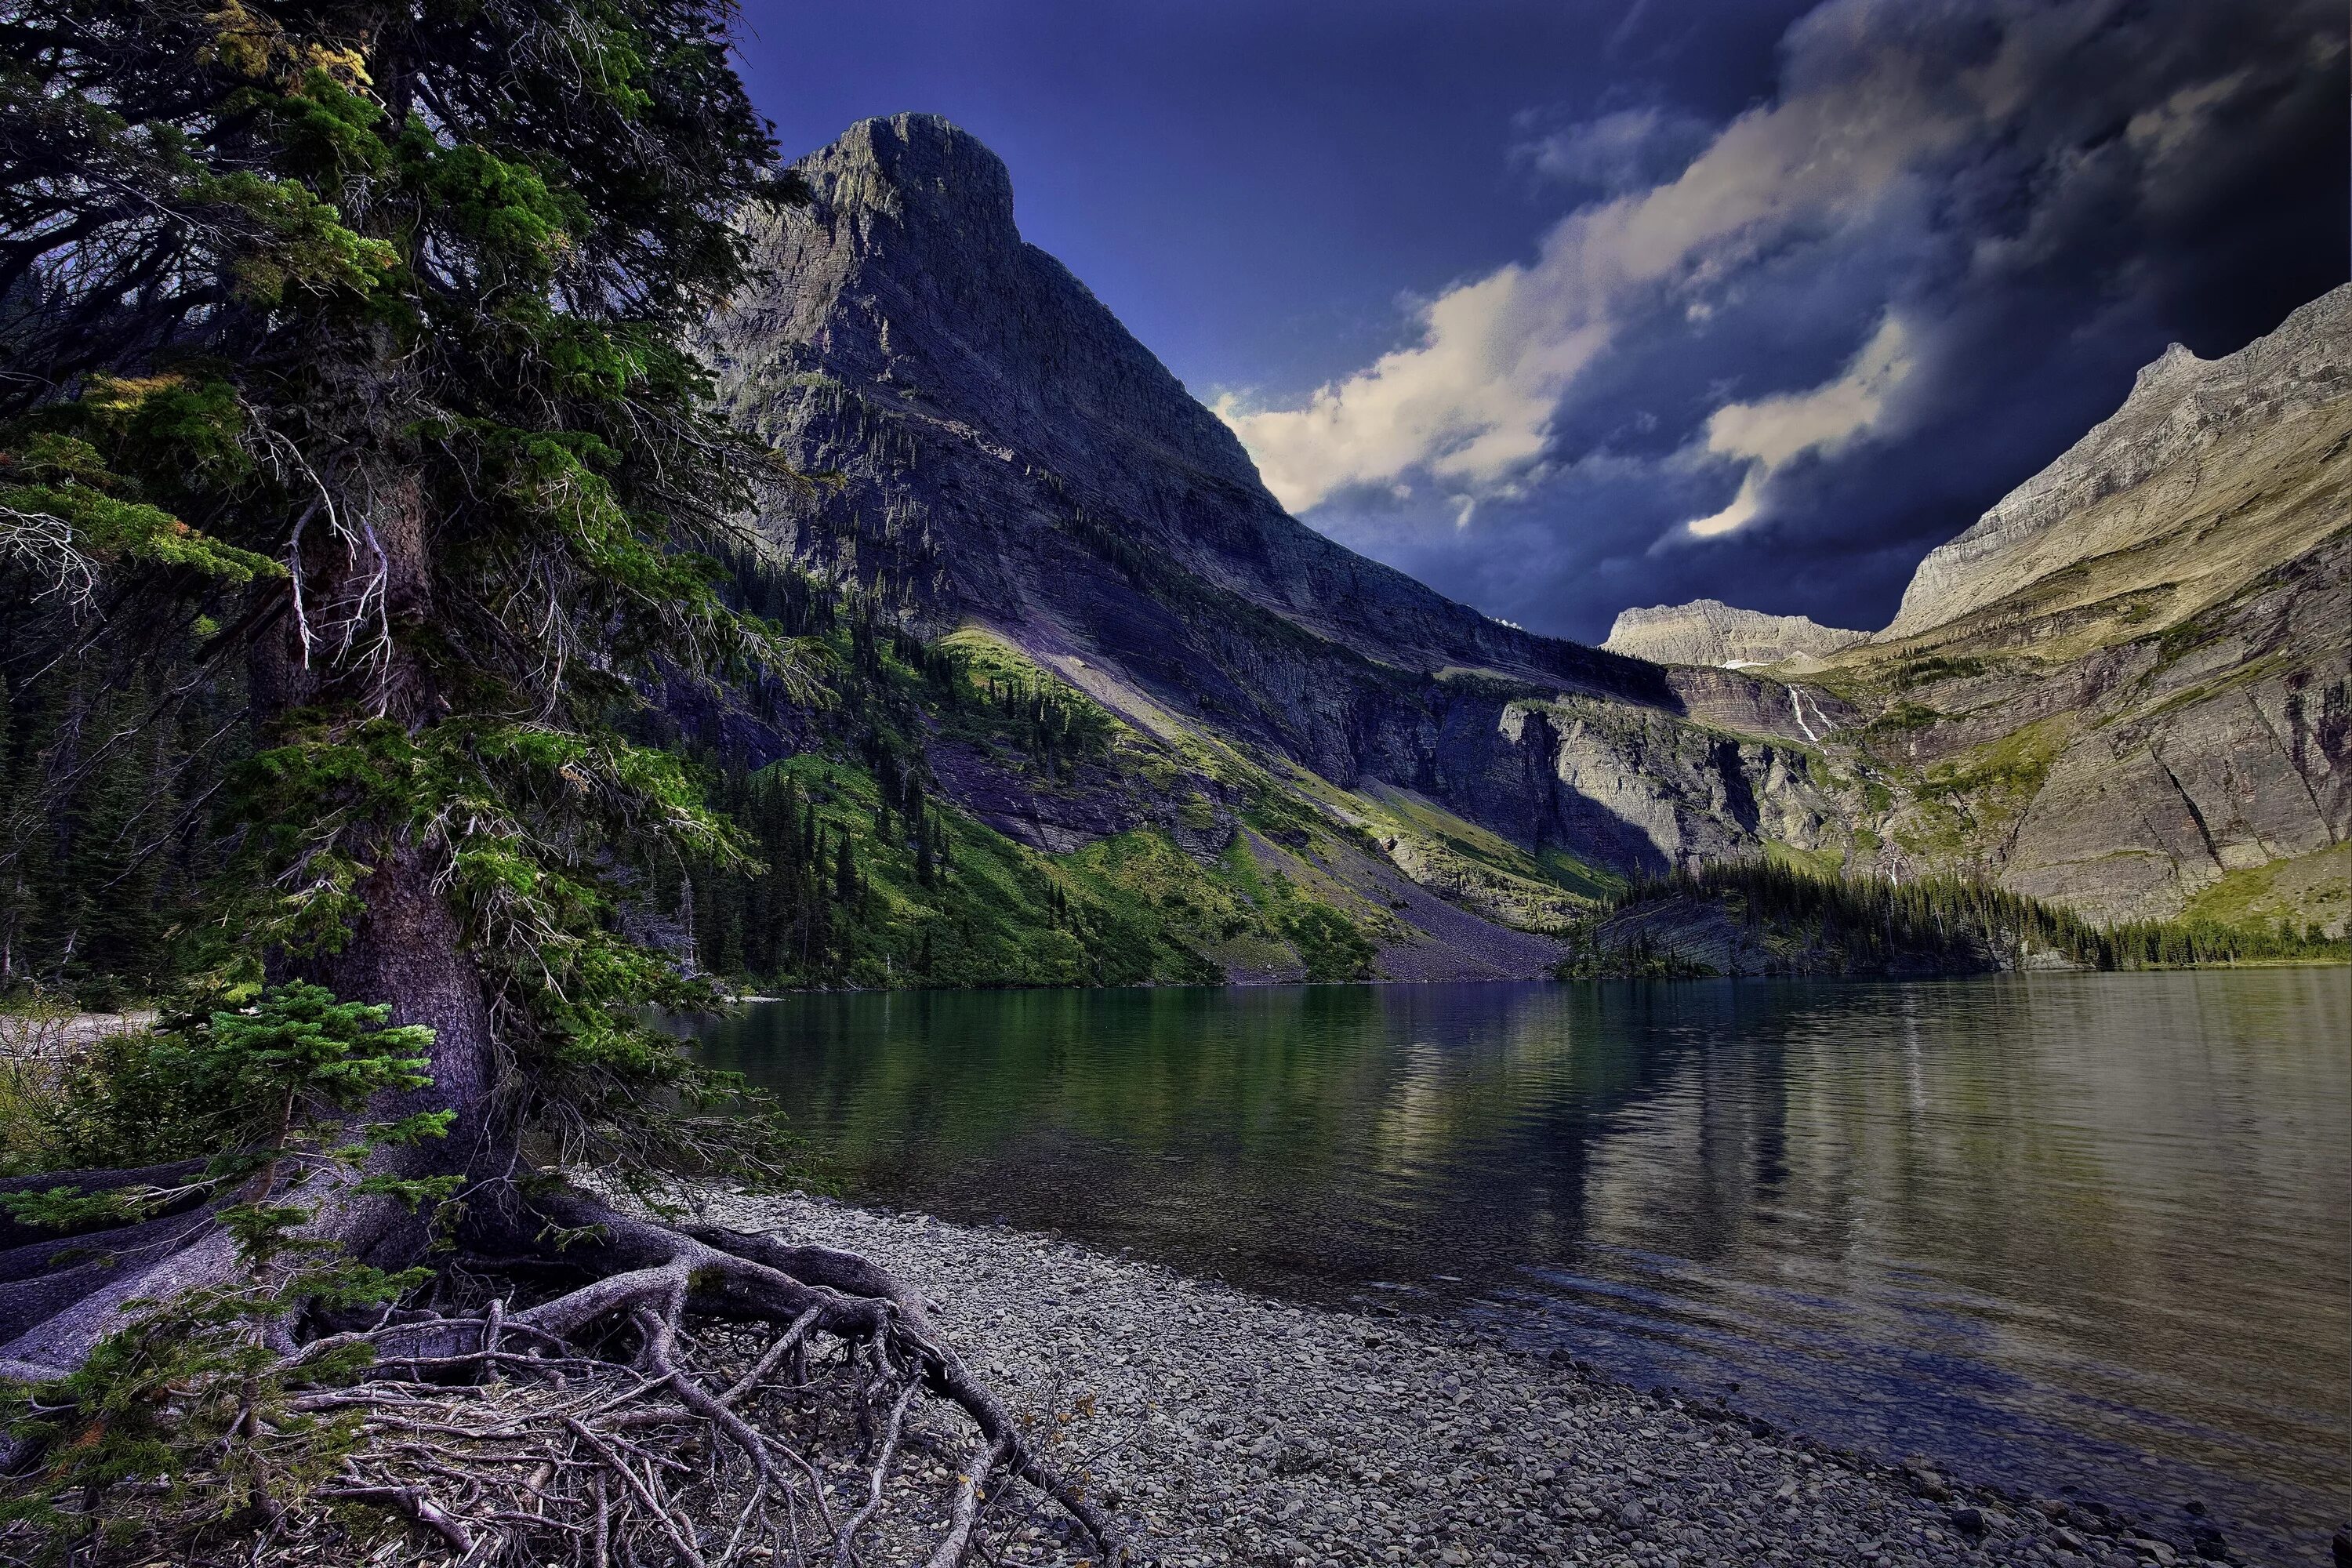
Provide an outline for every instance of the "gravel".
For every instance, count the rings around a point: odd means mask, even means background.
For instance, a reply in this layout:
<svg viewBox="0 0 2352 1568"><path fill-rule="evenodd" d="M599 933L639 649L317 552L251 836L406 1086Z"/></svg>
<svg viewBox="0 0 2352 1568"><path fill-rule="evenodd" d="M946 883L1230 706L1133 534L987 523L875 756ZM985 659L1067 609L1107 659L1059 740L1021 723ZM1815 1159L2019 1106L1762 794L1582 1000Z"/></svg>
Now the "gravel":
<svg viewBox="0 0 2352 1568"><path fill-rule="evenodd" d="M1528 1355L1445 1321L1377 1318L1284 1303L1034 1234L866 1210L814 1198L705 1194L708 1217L741 1229L775 1231L871 1255L930 1300L940 1323L1014 1410L1056 1434L1055 1454L1126 1521L1143 1560L1160 1564L1594 1564L1615 1568L1703 1568L1737 1563L2161 1565L2195 1563L2199 1542L2158 1540L2092 1505L2000 1495L1938 1474L1923 1459L1889 1467L1784 1435L1721 1405L1625 1388L1554 1353ZM1000 1496L985 1543L1006 1563L1080 1564L1088 1555L1023 1488ZM876 1559L894 1563L919 1550L911 1536ZM968 1440L941 1427L936 1446L953 1452Z"/></svg>

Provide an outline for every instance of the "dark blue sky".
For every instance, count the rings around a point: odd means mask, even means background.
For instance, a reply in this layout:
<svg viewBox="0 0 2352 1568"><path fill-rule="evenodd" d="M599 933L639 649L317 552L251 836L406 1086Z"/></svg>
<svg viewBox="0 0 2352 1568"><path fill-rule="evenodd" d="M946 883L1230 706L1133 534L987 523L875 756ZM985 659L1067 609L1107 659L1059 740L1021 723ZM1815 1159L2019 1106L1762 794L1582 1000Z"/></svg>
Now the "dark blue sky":
<svg viewBox="0 0 2352 1568"><path fill-rule="evenodd" d="M1439 0L919 1L752 4L746 7L745 74L789 155L824 144L856 118L908 110L943 113L980 136L1009 163L1024 235L1065 260L1191 388L1233 418L1275 488L1307 521L1478 606L1535 628L1597 640L1618 608L1704 595L1865 628L1885 623L1916 560L2113 409L2137 367L2176 337L2206 355L2228 351L2347 276L2346 25L2336 0Z"/></svg>

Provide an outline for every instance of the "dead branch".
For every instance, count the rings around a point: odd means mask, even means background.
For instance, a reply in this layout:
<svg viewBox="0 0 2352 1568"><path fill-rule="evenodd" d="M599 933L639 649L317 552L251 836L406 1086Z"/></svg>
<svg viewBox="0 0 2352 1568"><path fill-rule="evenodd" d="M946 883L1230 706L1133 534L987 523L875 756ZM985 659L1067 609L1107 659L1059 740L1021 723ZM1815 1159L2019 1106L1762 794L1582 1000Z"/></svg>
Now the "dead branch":
<svg viewBox="0 0 2352 1568"><path fill-rule="evenodd" d="M610 1568L617 1563L850 1568L887 1520L894 1552L915 1548L933 1568L957 1568L974 1549L986 1506L1018 1477L1039 1503L1068 1511L1109 1564L1129 1561L1111 1522L1043 1458L1003 1406L971 1377L912 1293L867 1258L707 1227L674 1229L569 1194L532 1217L566 1239L514 1244L506 1260L519 1280L559 1263L578 1281L540 1300L501 1291L462 1311L404 1310L286 1343L276 1372L297 1385L278 1405L248 1405L232 1427L264 1531L231 1541L219 1527L219 1505L193 1477L141 1499L130 1520L141 1551L251 1568L354 1559L413 1531L468 1568ZM915 1429L927 1410L966 1426L971 1457L940 1485L892 1484L904 1451L942 1448L940 1434ZM327 1480L301 1482L303 1434L320 1422L342 1423L351 1443ZM0 1563L30 1563L47 1550L47 1531L0 1524ZM306 1370L346 1360L360 1347L373 1368L357 1384L301 1386ZM848 1470L851 1447L863 1447L855 1510L839 1514L827 1476ZM47 1382L55 1365L18 1364L0 1344L0 1370ZM478 1241L468 1271L487 1261Z"/></svg>

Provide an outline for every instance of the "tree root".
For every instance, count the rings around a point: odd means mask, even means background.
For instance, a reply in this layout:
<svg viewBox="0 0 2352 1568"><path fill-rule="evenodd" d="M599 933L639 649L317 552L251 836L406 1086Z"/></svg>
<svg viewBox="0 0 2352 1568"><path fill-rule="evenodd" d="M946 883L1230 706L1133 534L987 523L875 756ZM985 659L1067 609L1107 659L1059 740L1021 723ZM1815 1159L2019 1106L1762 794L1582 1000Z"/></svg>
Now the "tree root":
<svg viewBox="0 0 2352 1568"><path fill-rule="evenodd" d="M390 1540L394 1561L617 1568L625 1564L856 1566L881 1519L894 1515L893 1558L958 1568L978 1543L983 1514L1014 1477L1069 1514L1107 1565L1130 1561L1116 1527L965 1367L910 1291L863 1257L696 1225L671 1228L572 1193L535 1205L536 1235L510 1227L441 1279L563 1273L569 1287L534 1300L499 1293L338 1324L329 1312L293 1331L278 1363L255 1382L288 1390L277 1402L257 1401L228 1426L247 1493L240 1540L215 1525L222 1500L185 1471L114 1499L105 1521L138 1552L252 1564L356 1560ZM977 1429L960 1473L934 1477L935 1497L899 1468L910 1447L945 1454L968 1448L943 1432L915 1430L942 1415ZM0 1562L25 1562L54 1550L61 1521L0 1526ZM40 1343L37 1332L0 1347L0 1375L28 1371L20 1343ZM115 1557L95 1531L68 1557L92 1563ZM17 1484L37 1474L45 1455L19 1454ZM906 1555L917 1514L932 1539ZM851 1426L866 1437L854 1464L845 1457ZM327 1369L364 1363L357 1383Z"/></svg>

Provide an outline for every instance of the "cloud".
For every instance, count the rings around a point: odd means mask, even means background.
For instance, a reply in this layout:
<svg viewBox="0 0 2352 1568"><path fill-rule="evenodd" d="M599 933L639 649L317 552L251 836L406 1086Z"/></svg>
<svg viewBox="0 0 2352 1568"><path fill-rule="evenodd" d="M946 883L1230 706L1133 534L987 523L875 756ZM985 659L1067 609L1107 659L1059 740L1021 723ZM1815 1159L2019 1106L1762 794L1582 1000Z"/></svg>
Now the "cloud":
<svg viewBox="0 0 2352 1568"><path fill-rule="evenodd" d="M1497 485L1540 457L1552 404L1568 374L1599 347L1603 338L1562 322L1542 343L1531 343L1517 331L1528 273L1508 266L1483 279L1451 290L1424 307L1425 342L1413 349L1391 353L1342 384L1322 388L1300 410L1262 410L1228 393L1213 405L1249 447L1269 489L1289 509L1302 511L1342 487L1397 480L1414 468L1472 491Z"/></svg>
<svg viewBox="0 0 2352 1568"><path fill-rule="evenodd" d="M1685 524L1690 535L1713 539L1754 521L1763 509L1765 492L1775 474L1794 461L1813 455L1830 456L1886 425L1895 398L1918 367L1910 332L1899 318L1890 313L1837 378L1811 390L1723 405L1708 416L1703 451L1715 458L1737 459L1744 464L1743 479L1734 499L1721 510Z"/></svg>
<svg viewBox="0 0 2352 1568"><path fill-rule="evenodd" d="M1717 128L1703 119L1655 104L1614 110L1534 136L1511 148L1510 158L1544 180L1571 189L1591 190L1612 195L1656 185L1680 173L1713 138ZM1520 124L1530 132L1540 128L1540 116L1521 116Z"/></svg>
<svg viewBox="0 0 2352 1568"><path fill-rule="evenodd" d="M1509 265L1448 290L1420 308L1415 341L1354 375L1322 386L1299 408L1265 408L1232 396L1218 405L1286 506L1304 510L1352 486L1393 480L1418 468L1472 494L1506 484L1546 452L1554 411L1571 384L1638 317L1660 310L1706 314L1709 297L1798 230L1858 223L1923 159L1957 147L1983 127L2002 78L1982 69L1953 75L1945 51L1922 47L1903 6L1878 0L1834 0L1801 22L1787 47L1793 90L1734 120L1672 180L1577 209L1545 235L1534 262ZM1555 143L1562 159L1605 160L1609 150L1637 143L1643 123L1611 115Z"/></svg>
<svg viewBox="0 0 2352 1568"><path fill-rule="evenodd" d="M1336 519L1408 487L1442 517L1488 528L1495 502L1524 501L1615 440L1644 442L1663 504L1631 507L1655 538L1741 535L1824 481L1815 474L1916 425L1916 410L1961 401L1970 333L2059 306L2032 301L2062 285L2073 309L2127 313L2162 259L2112 253L2155 225L2213 210L2234 143L2254 157L2289 133L2282 109L2341 68L2340 19L2322 0L2266 0L2232 22L2189 0L1826 0L1787 32L1774 96L1715 126L1657 105L1615 108L1523 141L1515 155L1536 173L1590 196L1541 234L1533 253L1412 305L1402 345L1289 406L1232 395L1216 403L1285 506ZM1724 464L1744 464L1738 492L1721 500ZM2022 351L2004 345L1975 356L1987 365ZM1402 538L1391 505L1378 531Z"/></svg>

